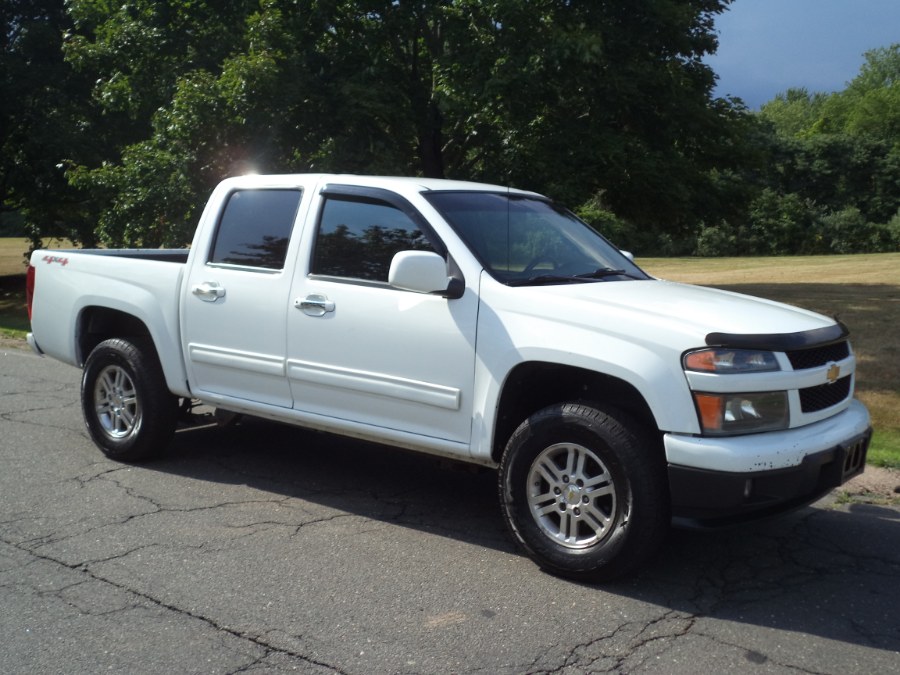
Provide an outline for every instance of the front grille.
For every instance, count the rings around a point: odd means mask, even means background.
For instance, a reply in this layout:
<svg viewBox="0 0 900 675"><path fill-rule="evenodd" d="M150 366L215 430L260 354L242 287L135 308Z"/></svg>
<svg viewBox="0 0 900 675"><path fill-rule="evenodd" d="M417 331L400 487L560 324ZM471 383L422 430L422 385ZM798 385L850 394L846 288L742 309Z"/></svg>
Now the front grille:
<svg viewBox="0 0 900 675"><path fill-rule="evenodd" d="M813 413L841 403L850 395L851 381L852 377L848 375L834 382L811 387L799 390L802 413Z"/></svg>
<svg viewBox="0 0 900 675"><path fill-rule="evenodd" d="M841 361L849 356L849 345L846 341L800 350L786 352L794 370L801 370L813 368L821 366L831 362Z"/></svg>

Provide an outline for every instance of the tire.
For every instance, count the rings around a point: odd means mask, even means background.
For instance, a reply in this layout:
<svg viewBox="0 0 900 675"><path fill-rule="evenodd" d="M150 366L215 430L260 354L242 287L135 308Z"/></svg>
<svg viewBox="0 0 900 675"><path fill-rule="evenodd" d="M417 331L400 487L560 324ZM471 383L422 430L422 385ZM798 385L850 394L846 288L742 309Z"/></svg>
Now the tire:
<svg viewBox="0 0 900 675"><path fill-rule="evenodd" d="M528 418L511 436L500 464L499 487L504 519L514 539L541 568L556 575L583 581L607 581L635 570L661 546L670 527L670 503L664 459L658 442L622 412L571 403L547 407Z"/></svg>
<svg viewBox="0 0 900 675"><path fill-rule="evenodd" d="M132 462L149 458L161 452L171 441L176 426L178 414L178 399L169 392L155 350L149 341L138 339L132 341L116 338L101 342L90 354L84 366L81 389L82 408L86 426L91 438L107 457L119 461Z"/></svg>

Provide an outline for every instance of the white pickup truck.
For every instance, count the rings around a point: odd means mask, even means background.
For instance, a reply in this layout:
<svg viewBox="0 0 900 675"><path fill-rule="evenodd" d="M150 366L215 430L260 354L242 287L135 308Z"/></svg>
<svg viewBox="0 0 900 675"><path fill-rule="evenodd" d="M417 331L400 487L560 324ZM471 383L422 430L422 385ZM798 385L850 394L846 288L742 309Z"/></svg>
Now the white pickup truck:
<svg viewBox="0 0 900 675"><path fill-rule="evenodd" d="M147 458L170 443L184 401L394 445L498 469L501 511L515 540L543 569L572 578L606 580L634 569L658 547L672 521L709 525L774 514L809 502L863 470L871 429L867 410L853 397L855 360L843 325L819 314L747 296L653 279L590 227L538 194L489 185L439 180L338 175L287 175L234 177L217 186L203 213L189 250L53 250L33 253L28 278L32 349L83 369L82 404L88 432L107 457L128 462Z"/></svg>

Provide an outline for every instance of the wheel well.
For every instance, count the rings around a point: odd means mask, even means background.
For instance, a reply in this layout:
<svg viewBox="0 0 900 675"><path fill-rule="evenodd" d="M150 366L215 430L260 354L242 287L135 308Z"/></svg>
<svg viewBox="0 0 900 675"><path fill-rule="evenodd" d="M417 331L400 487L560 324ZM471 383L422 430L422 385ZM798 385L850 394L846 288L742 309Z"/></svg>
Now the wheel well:
<svg viewBox="0 0 900 675"><path fill-rule="evenodd" d="M78 341L79 361L83 364L91 352L99 343L111 338L121 338L150 337L149 331L143 322L132 315L120 311L102 307L87 307L82 313L79 319Z"/></svg>
<svg viewBox="0 0 900 675"><path fill-rule="evenodd" d="M499 462L508 440L517 427L528 417L547 406L563 402L608 403L625 412L653 433L657 433L657 426L651 410L642 396L632 384L618 378L584 369L552 363L532 362L518 365L510 374L503 388L498 407L492 452L492 458Z"/></svg>

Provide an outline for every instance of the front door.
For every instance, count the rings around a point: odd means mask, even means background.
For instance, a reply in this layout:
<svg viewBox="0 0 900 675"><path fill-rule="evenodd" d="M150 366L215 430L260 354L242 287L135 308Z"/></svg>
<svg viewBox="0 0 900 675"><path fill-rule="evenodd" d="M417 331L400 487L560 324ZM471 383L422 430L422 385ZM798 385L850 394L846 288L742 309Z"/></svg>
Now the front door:
<svg viewBox="0 0 900 675"><path fill-rule="evenodd" d="M288 315L287 371L296 409L355 423L462 443L470 441L477 310L477 295L469 290L461 298L453 299L395 289L387 284L389 264L395 252L411 249L445 251L407 202L393 199L385 192L341 194L340 188L332 188L322 197L314 242L304 248L312 250L308 269L298 270L290 294L294 308Z"/></svg>

